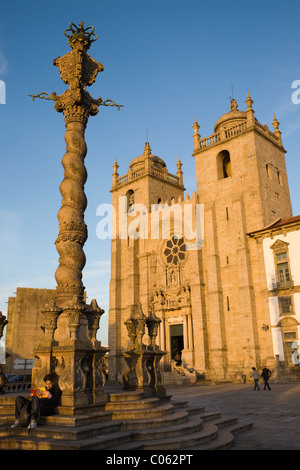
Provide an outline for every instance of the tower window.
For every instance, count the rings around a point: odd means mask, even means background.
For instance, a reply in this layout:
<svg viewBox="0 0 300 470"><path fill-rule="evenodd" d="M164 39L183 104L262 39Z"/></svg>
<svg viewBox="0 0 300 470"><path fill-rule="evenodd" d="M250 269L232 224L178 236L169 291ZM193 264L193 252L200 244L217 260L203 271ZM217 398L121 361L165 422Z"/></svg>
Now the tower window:
<svg viewBox="0 0 300 470"><path fill-rule="evenodd" d="M129 190L126 194L127 200L127 211L130 212L133 210L134 202L134 192L133 190Z"/></svg>
<svg viewBox="0 0 300 470"><path fill-rule="evenodd" d="M277 171L277 174L278 182L281 186L282 184L282 179L280 171Z"/></svg>
<svg viewBox="0 0 300 470"><path fill-rule="evenodd" d="M226 178L231 177L231 166L230 153L226 150L222 150L217 156L217 163L218 179L222 179Z"/></svg>
<svg viewBox="0 0 300 470"><path fill-rule="evenodd" d="M266 164L266 170L267 176L270 180L271 178L271 169L269 164Z"/></svg>

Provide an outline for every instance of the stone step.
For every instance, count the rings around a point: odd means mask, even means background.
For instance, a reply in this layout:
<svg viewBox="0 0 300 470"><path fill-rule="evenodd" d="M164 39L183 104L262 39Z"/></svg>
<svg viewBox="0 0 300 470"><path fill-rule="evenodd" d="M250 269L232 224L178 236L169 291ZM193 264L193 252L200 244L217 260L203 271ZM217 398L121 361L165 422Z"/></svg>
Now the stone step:
<svg viewBox="0 0 300 470"><path fill-rule="evenodd" d="M121 431L122 423L121 421L106 421L77 427L55 426L45 426L40 424L34 429L30 431L30 436L34 439L39 439L68 440L79 441L101 435L109 434ZM28 436L28 432L27 428L6 429L10 436L15 438L26 437Z"/></svg>
<svg viewBox="0 0 300 470"><path fill-rule="evenodd" d="M40 417L39 424L46 426L66 426L73 427L91 424L99 422L107 421L111 420L112 416L112 412L107 410L93 413L88 413L85 415L54 415L46 417ZM10 425L15 421L14 414L0 416L0 425Z"/></svg>
<svg viewBox="0 0 300 470"><path fill-rule="evenodd" d="M42 438L22 435L18 436L13 436L0 439L0 449L23 450L117 450L160 450L185 449L189 447L210 442L216 439L218 431L218 427L208 422L201 430L187 435L182 436L169 437L158 440L154 439L137 441L133 441L133 432L118 431L100 436L91 436L85 439L77 440Z"/></svg>
<svg viewBox="0 0 300 470"><path fill-rule="evenodd" d="M236 424L232 425L230 425L228 429L232 434L236 434L250 430L253 428L253 423L249 421L241 421L243 422L238 421Z"/></svg>
<svg viewBox="0 0 300 470"><path fill-rule="evenodd" d="M171 438L167 438L159 441L144 441L142 450L170 450L175 449L177 450L184 449L188 446L202 444L206 442L214 440L217 436L218 432L218 427L212 423L205 423L199 431L189 434Z"/></svg>
<svg viewBox="0 0 300 470"><path fill-rule="evenodd" d="M211 450L224 450L229 449L232 447L234 438L231 432L224 430L218 432L217 436L211 441L209 441L204 443L200 443L194 446L188 447L185 448L186 451L190 451Z"/></svg>
<svg viewBox="0 0 300 470"><path fill-rule="evenodd" d="M226 427L235 425L237 423L237 419L238 418L221 416L221 417L216 418L212 418L211 420L213 423L213 424L217 425L219 429L222 429Z"/></svg>
<svg viewBox="0 0 300 470"><path fill-rule="evenodd" d="M206 422L207 421L209 421L221 418L221 412L215 411L213 412L206 412L200 413L201 419Z"/></svg>
<svg viewBox="0 0 300 470"><path fill-rule="evenodd" d="M172 412L174 408L172 404L165 404L163 405L158 405L152 408L145 409L125 410L121 409L117 410L112 410L112 419L115 420L139 419L148 418L152 418L160 416L164 416L164 415Z"/></svg>
<svg viewBox="0 0 300 470"><path fill-rule="evenodd" d="M108 398L109 402L121 402L126 401L124 402L133 401L137 401L142 399L144 395L144 391L126 391L128 392L122 391L118 392L112 391L105 389L105 391L108 395Z"/></svg>
<svg viewBox="0 0 300 470"><path fill-rule="evenodd" d="M15 412L15 408L14 404L10 405L0 405L0 420L2 416L13 415L13 417Z"/></svg>
<svg viewBox="0 0 300 470"><path fill-rule="evenodd" d="M177 402L175 402L171 401L171 402L174 406L174 409L179 409L177 410L183 409L187 411L191 415L200 413L204 412L205 408L205 406L199 405L188 405L188 403L187 403L184 405Z"/></svg>
<svg viewBox="0 0 300 470"><path fill-rule="evenodd" d="M159 398L147 398L145 399L141 399L137 401L110 401L105 404L105 410L134 410L150 408L158 405L160 402Z"/></svg>
<svg viewBox="0 0 300 470"><path fill-rule="evenodd" d="M151 440L137 441L133 441L130 443L115 445L107 448L106 450L129 450L170 450L174 449L178 450L183 449L213 441L217 437L218 433L218 427L211 423L205 423L199 431L185 435L178 436L160 439L158 440L153 439Z"/></svg>
<svg viewBox="0 0 300 470"><path fill-rule="evenodd" d="M0 449L7 450L7 449L14 450L104 450L109 446L129 443L131 440L132 432L120 432L118 431L98 436L90 437L80 440L76 440L41 438L33 437L32 435L28 436L23 435L11 437L0 438Z"/></svg>
<svg viewBox="0 0 300 470"><path fill-rule="evenodd" d="M188 450L224 450L229 448L232 446L235 434L249 430L253 427L253 423L249 421L238 422L236 418L226 417L221 417L223 418L210 421L210 422L218 427L219 431L217 436L213 443L198 444L195 446L187 447Z"/></svg>
<svg viewBox="0 0 300 470"><path fill-rule="evenodd" d="M133 433L133 440L137 441L154 440L164 440L170 438L196 433L202 429L203 421L198 417L191 418L183 423L170 425L168 426L157 428L153 428L142 430L135 430Z"/></svg>
<svg viewBox="0 0 300 470"><path fill-rule="evenodd" d="M134 419L128 419L123 422L122 429L127 430L147 429L155 427L156 428L164 427L178 424L186 422L188 418L188 414L185 410L175 411L172 413L161 416L156 417L152 417L150 421L148 418Z"/></svg>

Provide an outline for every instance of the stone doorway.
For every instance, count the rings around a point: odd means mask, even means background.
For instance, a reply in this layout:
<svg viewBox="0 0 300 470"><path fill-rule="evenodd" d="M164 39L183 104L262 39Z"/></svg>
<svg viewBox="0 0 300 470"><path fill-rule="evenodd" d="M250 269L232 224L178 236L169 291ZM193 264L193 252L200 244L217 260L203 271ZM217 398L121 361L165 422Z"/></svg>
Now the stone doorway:
<svg viewBox="0 0 300 470"><path fill-rule="evenodd" d="M184 324L176 324L174 325L170 325L170 340L171 360L174 360L178 365L181 364L182 358L182 351L184 348L183 326L183 325ZM180 359L178 362L178 355Z"/></svg>

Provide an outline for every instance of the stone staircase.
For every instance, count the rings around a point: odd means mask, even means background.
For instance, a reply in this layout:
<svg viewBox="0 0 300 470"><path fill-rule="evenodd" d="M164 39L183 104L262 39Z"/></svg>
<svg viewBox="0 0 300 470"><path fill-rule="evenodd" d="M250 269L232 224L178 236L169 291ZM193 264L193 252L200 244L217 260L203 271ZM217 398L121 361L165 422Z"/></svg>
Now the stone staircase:
<svg viewBox="0 0 300 470"><path fill-rule="evenodd" d="M189 406L188 402L172 400L169 395L163 399L153 398L145 398L143 392L108 391L108 402L98 406L89 406L77 411L77 415L66 415L63 407L59 407L58 414L40 419L38 427L32 430L29 436L26 428L11 429L10 426L14 420L14 406L16 394L7 393L0 396L0 450L7 450L146 450L167 450L171 449L182 450L213 450L230 448L233 442L234 433L241 432L251 428L252 424L248 422L240 423L234 418L222 417L220 412L206 412L203 406Z"/></svg>

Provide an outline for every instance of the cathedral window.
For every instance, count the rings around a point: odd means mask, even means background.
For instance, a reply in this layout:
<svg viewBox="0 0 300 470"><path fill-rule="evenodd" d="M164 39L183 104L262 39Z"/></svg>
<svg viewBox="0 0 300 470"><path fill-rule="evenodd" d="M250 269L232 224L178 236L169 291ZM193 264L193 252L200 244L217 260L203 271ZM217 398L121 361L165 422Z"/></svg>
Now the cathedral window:
<svg viewBox="0 0 300 470"><path fill-rule="evenodd" d="M217 156L217 163L218 179L224 179L230 177L231 177L231 166L230 153L226 150L222 150Z"/></svg>
<svg viewBox="0 0 300 470"><path fill-rule="evenodd" d="M185 243L183 238L178 238L174 235L173 237L166 242L165 248L163 252L165 259L166 264L168 265L172 265L176 266L180 264L185 260L186 254L186 248Z"/></svg>
<svg viewBox="0 0 300 470"><path fill-rule="evenodd" d="M134 202L134 192L133 190L129 190L126 194L127 200L127 211L130 212L133 210Z"/></svg>

